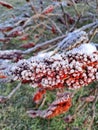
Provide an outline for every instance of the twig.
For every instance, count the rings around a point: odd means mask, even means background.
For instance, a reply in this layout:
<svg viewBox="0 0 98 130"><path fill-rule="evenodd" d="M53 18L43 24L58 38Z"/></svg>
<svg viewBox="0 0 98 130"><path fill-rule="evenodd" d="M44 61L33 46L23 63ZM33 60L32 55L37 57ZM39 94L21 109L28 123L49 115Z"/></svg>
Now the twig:
<svg viewBox="0 0 98 130"><path fill-rule="evenodd" d="M86 107L88 103L86 102L84 102L80 104L75 111L74 115L73 116L74 119L76 119L77 115L79 115L80 112Z"/></svg>
<svg viewBox="0 0 98 130"><path fill-rule="evenodd" d="M44 53L52 50L57 47L57 45L53 45L55 46L52 46L40 52L43 53ZM53 54L55 53L51 54L52 57Z"/></svg>
<svg viewBox="0 0 98 130"><path fill-rule="evenodd" d="M37 11L34 5L34 4L33 0L32 3L30 0L30 5L32 10L33 10L36 15L37 13Z"/></svg>
<svg viewBox="0 0 98 130"><path fill-rule="evenodd" d="M83 31L92 27L97 26L98 26L98 21L91 23L84 26L79 29L81 31Z"/></svg>
<svg viewBox="0 0 98 130"><path fill-rule="evenodd" d="M69 26L66 14L64 8L62 4L60 4L63 14L65 22L66 22L66 27L69 32Z"/></svg>
<svg viewBox="0 0 98 130"><path fill-rule="evenodd" d="M0 59L7 59L14 60L12 59L17 60L21 59L21 56L26 55L32 52L34 52L40 50L46 49L48 46L53 45L51 46L55 47L53 46L57 44L59 40L61 40L66 37L66 35L62 35L62 36L57 37L51 40L38 44L36 46L24 51L20 50L8 50L0 51Z"/></svg>
<svg viewBox="0 0 98 130"><path fill-rule="evenodd" d="M98 0L96 0L96 13L98 13Z"/></svg>
<svg viewBox="0 0 98 130"><path fill-rule="evenodd" d="M78 114L79 115L80 112L84 110L83 109L88 105L88 102L84 101L83 103L79 103L81 104L77 106L79 107L77 107L73 116L74 120ZM89 95L93 94L95 91L95 89L92 89L94 90L90 91ZM73 94L73 97L76 93L75 91Z"/></svg>
<svg viewBox="0 0 98 130"><path fill-rule="evenodd" d="M41 49L45 48L50 45L54 45L54 43L56 43L60 40L61 40L66 37L66 35L62 35L62 36L57 37L51 40L47 41L43 43L38 44L34 47L27 50L22 53L27 54L38 50Z"/></svg>
<svg viewBox="0 0 98 130"><path fill-rule="evenodd" d="M63 34L61 30L60 29L52 19L51 22L56 29L60 34Z"/></svg>
<svg viewBox="0 0 98 130"><path fill-rule="evenodd" d="M73 4L73 6L78 16L80 17L80 14L77 8L77 6L74 0L70 0Z"/></svg>
<svg viewBox="0 0 98 130"><path fill-rule="evenodd" d="M41 10L42 11L44 7L43 6L43 0L39 0L39 2Z"/></svg>
<svg viewBox="0 0 98 130"><path fill-rule="evenodd" d="M66 37L66 35L62 35L62 36L57 37L51 40L47 41L43 43L37 44L36 46L24 51L19 50L15 50L17 54L18 51L21 56L22 54L25 55L30 53L33 52L40 50L46 49L48 46L52 45L52 46L56 45L56 43L60 40L61 40ZM80 31L85 30L92 27L93 28L97 27L96 28L98 27L98 21L97 21L93 23L92 23L82 27L83 28L77 29ZM95 45L98 47L98 46L96 43ZM14 52L11 50L9 50L13 52L10 53L12 53Z"/></svg>
<svg viewBox="0 0 98 130"><path fill-rule="evenodd" d="M16 87L16 89L15 87L7 97L7 99L10 99L20 87L21 85L21 83L19 83Z"/></svg>
<svg viewBox="0 0 98 130"><path fill-rule="evenodd" d="M73 31L79 22L81 18L81 16L79 16L77 20L70 30L71 31Z"/></svg>
<svg viewBox="0 0 98 130"><path fill-rule="evenodd" d="M91 121L87 130L92 130L92 126L94 121L96 111L95 113L95 109L96 109L95 105L98 100L98 88L96 88L95 93L96 97L93 103L92 108L92 117Z"/></svg>
<svg viewBox="0 0 98 130"><path fill-rule="evenodd" d="M98 26L95 27L95 28L91 30L89 34L90 34L89 42L91 42L91 41L94 37L96 34L97 32L98 34Z"/></svg>
<svg viewBox="0 0 98 130"><path fill-rule="evenodd" d="M21 83L19 83L9 94L8 96L0 96L0 103L4 103L12 97L20 87L21 85Z"/></svg>
<svg viewBox="0 0 98 130"><path fill-rule="evenodd" d="M44 100L43 98L41 105L40 104L39 109L42 108L45 103L46 99L46 96L44 96Z"/></svg>
<svg viewBox="0 0 98 130"><path fill-rule="evenodd" d="M62 34L62 31L60 29L53 20L47 17L47 18L53 25L60 34Z"/></svg>
<svg viewBox="0 0 98 130"><path fill-rule="evenodd" d="M56 43L60 40L61 40L66 37L66 35L62 35L62 36L57 37L51 40L47 41L43 43L37 44L36 46L29 49L25 51L18 50L15 52L19 52L20 54L24 54L25 55L30 53L33 52L40 50L46 49L48 46L53 45L51 46L56 45ZM96 27L97 29L98 25L98 21L95 22L82 27L79 29L78 30L80 31L85 30L92 27L92 28ZM98 46L96 43L95 45L98 47ZM11 50L10 50L10 51L14 52Z"/></svg>

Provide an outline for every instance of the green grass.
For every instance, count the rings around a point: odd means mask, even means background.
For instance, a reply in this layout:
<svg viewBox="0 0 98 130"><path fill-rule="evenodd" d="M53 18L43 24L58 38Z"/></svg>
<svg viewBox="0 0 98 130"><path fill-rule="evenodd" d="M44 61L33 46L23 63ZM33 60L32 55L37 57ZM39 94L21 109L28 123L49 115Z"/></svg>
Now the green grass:
<svg viewBox="0 0 98 130"><path fill-rule="evenodd" d="M32 100L32 97L34 93L34 89L32 88L28 85L22 85L21 87L15 94L7 103L3 104L0 105L0 122L1 120L0 126L1 130L47 130L45 129L52 130L64 130L69 127L70 129L70 130L74 128L78 128L82 130L86 130L86 129L89 124L84 125L84 122L88 115L89 115L89 117L90 121L92 117L89 113L91 112L92 104L92 103L87 104L87 105L82 112L78 115L77 116L74 122L67 124L69 123L64 122L64 117L70 114L71 115L73 115L78 105L77 102L80 95L82 96L86 95L84 96L88 95L89 89L90 89L96 85L94 83L93 85L83 88L82 89L78 91L73 100L73 104L72 108L67 112L68 113L62 114L54 118L49 120L45 119L38 118L34 119L30 118L27 114L26 111L30 109L34 109L36 107ZM3 88L0 94L0 95L2 94L6 95L11 91L14 86L15 88L15 84L10 84L1 87ZM47 108L48 104L53 101L55 93L53 92L48 92L46 101L44 105L44 108ZM97 130L98 120L98 101L96 104L96 117L93 125L93 129L96 130ZM82 102L78 103L81 104Z"/></svg>

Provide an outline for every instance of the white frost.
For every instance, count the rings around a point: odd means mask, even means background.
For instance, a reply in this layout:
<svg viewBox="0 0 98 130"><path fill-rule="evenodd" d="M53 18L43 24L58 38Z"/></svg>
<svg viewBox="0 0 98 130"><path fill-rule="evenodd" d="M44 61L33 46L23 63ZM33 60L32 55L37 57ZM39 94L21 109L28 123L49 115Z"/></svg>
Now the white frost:
<svg viewBox="0 0 98 130"><path fill-rule="evenodd" d="M67 52L68 54L71 53L73 54L77 53L82 54L88 54L88 55L93 53L93 52L97 51L97 50L94 44L86 43L83 44L77 48L75 48L72 50Z"/></svg>

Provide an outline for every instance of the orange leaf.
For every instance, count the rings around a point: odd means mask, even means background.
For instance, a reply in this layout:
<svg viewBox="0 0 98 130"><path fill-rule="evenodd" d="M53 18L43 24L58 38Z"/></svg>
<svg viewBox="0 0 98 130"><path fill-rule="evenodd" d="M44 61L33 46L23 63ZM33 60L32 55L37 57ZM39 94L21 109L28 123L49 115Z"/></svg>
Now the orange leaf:
<svg viewBox="0 0 98 130"><path fill-rule="evenodd" d="M36 104L37 103L41 100L43 96L46 92L46 90L45 89L41 89L34 95L33 100Z"/></svg>
<svg viewBox="0 0 98 130"><path fill-rule="evenodd" d="M1 74L0 75L0 79L5 78L7 78L5 75Z"/></svg>
<svg viewBox="0 0 98 130"><path fill-rule="evenodd" d="M49 119L54 117L69 110L69 108L70 108L72 103L71 102L71 98L68 99L68 100L60 104L58 104L56 108L52 111L51 110L51 114L46 117L47 118Z"/></svg>

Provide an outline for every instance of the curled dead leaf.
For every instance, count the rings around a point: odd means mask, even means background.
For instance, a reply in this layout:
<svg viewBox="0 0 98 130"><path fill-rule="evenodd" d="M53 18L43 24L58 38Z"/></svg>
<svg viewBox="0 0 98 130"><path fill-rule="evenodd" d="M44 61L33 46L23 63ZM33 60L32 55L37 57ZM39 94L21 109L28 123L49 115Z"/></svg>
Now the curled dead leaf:
<svg viewBox="0 0 98 130"><path fill-rule="evenodd" d="M88 96L90 97L86 97L86 102L93 102L95 98L95 96Z"/></svg>
<svg viewBox="0 0 98 130"><path fill-rule="evenodd" d="M69 115L65 117L64 120L66 123L72 123L74 120L73 116Z"/></svg>
<svg viewBox="0 0 98 130"><path fill-rule="evenodd" d="M80 100L82 101L89 102L93 102L95 98L95 96L91 95L87 97L81 97Z"/></svg>

